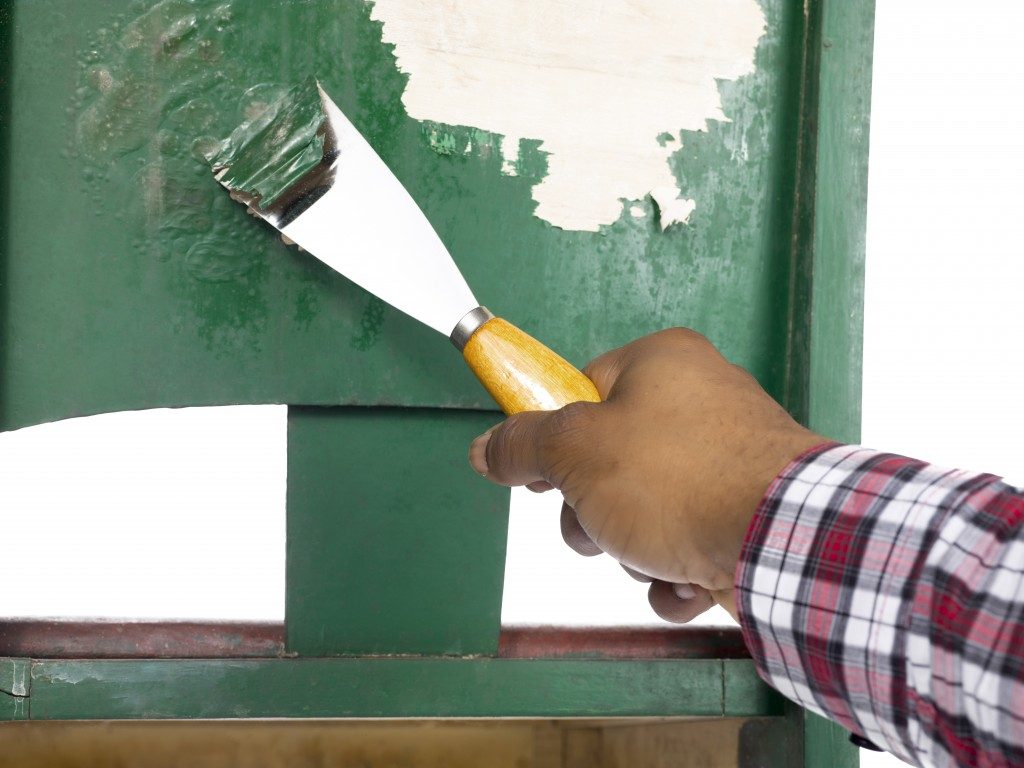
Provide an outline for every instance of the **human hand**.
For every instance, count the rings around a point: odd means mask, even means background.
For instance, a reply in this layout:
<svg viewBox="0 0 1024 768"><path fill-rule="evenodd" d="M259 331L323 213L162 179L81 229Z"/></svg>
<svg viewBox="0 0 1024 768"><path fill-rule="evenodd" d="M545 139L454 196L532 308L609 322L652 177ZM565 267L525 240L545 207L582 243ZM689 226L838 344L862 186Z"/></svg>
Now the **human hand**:
<svg viewBox="0 0 1024 768"><path fill-rule="evenodd" d="M800 453L826 441L798 424L766 393L749 373L725 360L706 338L685 328L658 332L596 358L585 370L604 400L600 403L574 403L558 411L518 413L475 440L470 447L470 461L475 470L492 482L508 486L525 485L540 493L555 488L563 493L562 534L567 544L582 555L610 554L636 578L652 581L648 599L657 614L667 620L685 623L718 601L735 617L733 580L744 536L760 501L775 476Z"/></svg>

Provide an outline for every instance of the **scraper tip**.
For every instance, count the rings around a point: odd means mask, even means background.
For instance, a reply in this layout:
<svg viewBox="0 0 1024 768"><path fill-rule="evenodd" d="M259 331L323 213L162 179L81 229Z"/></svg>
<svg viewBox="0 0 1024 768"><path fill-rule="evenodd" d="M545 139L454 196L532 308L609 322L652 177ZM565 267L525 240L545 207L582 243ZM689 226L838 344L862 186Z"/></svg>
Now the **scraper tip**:
<svg viewBox="0 0 1024 768"><path fill-rule="evenodd" d="M229 190L234 198L246 204L255 212L279 228L286 225L319 198L332 186L337 155L335 136L327 116L327 96L317 79L310 77L301 83L285 91L236 128L207 158L212 167L216 180Z"/></svg>

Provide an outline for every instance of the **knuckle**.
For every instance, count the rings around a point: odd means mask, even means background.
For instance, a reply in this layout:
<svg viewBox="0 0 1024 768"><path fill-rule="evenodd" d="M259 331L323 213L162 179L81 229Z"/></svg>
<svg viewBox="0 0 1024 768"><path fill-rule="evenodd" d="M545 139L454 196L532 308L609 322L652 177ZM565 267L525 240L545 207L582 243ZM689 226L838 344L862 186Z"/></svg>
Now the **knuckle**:
<svg viewBox="0 0 1024 768"><path fill-rule="evenodd" d="M506 420L503 424L493 431L487 443L486 450L486 456L488 467L492 472L500 473L504 465L508 463L518 442L523 438L523 425L517 417L513 416Z"/></svg>
<svg viewBox="0 0 1024 768"><path fill-rule="evenodd" d="M562 445L567 441L574 442L591 429L597 417L597 410L598 404L585 402L575 402L567 405L557 411L553 412L547 421L548 427L546 437L551 447L556 447Z"/></svg>
<svg viewBox="0 0 1024 768"><path fill-rule="evenodd" d="M612 376L618 371L621 366L621 360L625 348L618 348L605 353L591 360L581 371L591 379Z"/></svg>
<svg viewBox="0 0 1024 768"><path fill-rule="evenodd" d="M595 442L594 426L599 418L600 403L572 403L550 414L543 423L538 438L537 448L542 460L546 480L565 493L573 477L580 479L580 472L590 465L593 455L592 447Z"/></svg>
<svg viewBox="0 0 1024 768"><path fill-rule="evenodd" d="M581 372L591 378L603 372L608 364L608 353L606 353L594 358L581 369Z"/></svg>
<svg viewBox="0 0 1024 768"><path fill-rule="evenodd" d="M602 358L600 357L593 360L581 369L582 374L596 384L608 374L609 364Z"/></svg>
<svg viewBox="0 0 1024 768"><path fill-rule="evenodd" d="M702 334L690 328L684 327L673 327L661 332L670 341L688 346L711 346L711 342Z"/></svg>

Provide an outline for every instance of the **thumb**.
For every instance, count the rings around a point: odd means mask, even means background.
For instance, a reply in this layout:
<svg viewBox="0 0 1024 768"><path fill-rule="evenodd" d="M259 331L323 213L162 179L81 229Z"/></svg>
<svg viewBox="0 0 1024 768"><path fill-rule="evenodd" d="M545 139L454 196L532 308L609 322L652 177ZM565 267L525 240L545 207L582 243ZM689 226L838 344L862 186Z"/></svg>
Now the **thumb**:
<svg viewBox="0 0 1024 768"><path fill-rule="evenodd" d="M516 414L474 440L470 447L469 460L474 469L489 480L501 485L516 486L545 481L558 488L568 469L580 458L581 450L588 442L587 434L600 403L573 403L557 411L549 412L534 411Z"/></svg>

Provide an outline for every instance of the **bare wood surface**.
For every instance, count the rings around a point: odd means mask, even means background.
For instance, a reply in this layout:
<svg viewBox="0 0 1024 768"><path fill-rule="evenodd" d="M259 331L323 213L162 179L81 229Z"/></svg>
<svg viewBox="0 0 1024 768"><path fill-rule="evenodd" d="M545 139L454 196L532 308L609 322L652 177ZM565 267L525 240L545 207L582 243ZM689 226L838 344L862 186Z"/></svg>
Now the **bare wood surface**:
<svg viewBox="0 0 1024 768"><path fill-rule="evenodd" d="M104 768L115 765L121 768L207 768L321 766L340 768L619 768L697 768L730 768L737 765L739 720L609 721L567 720L468 721L255 722L245 723L201 722L148 723L144 722L28 722L0 724L0 768Z"/></svg>

